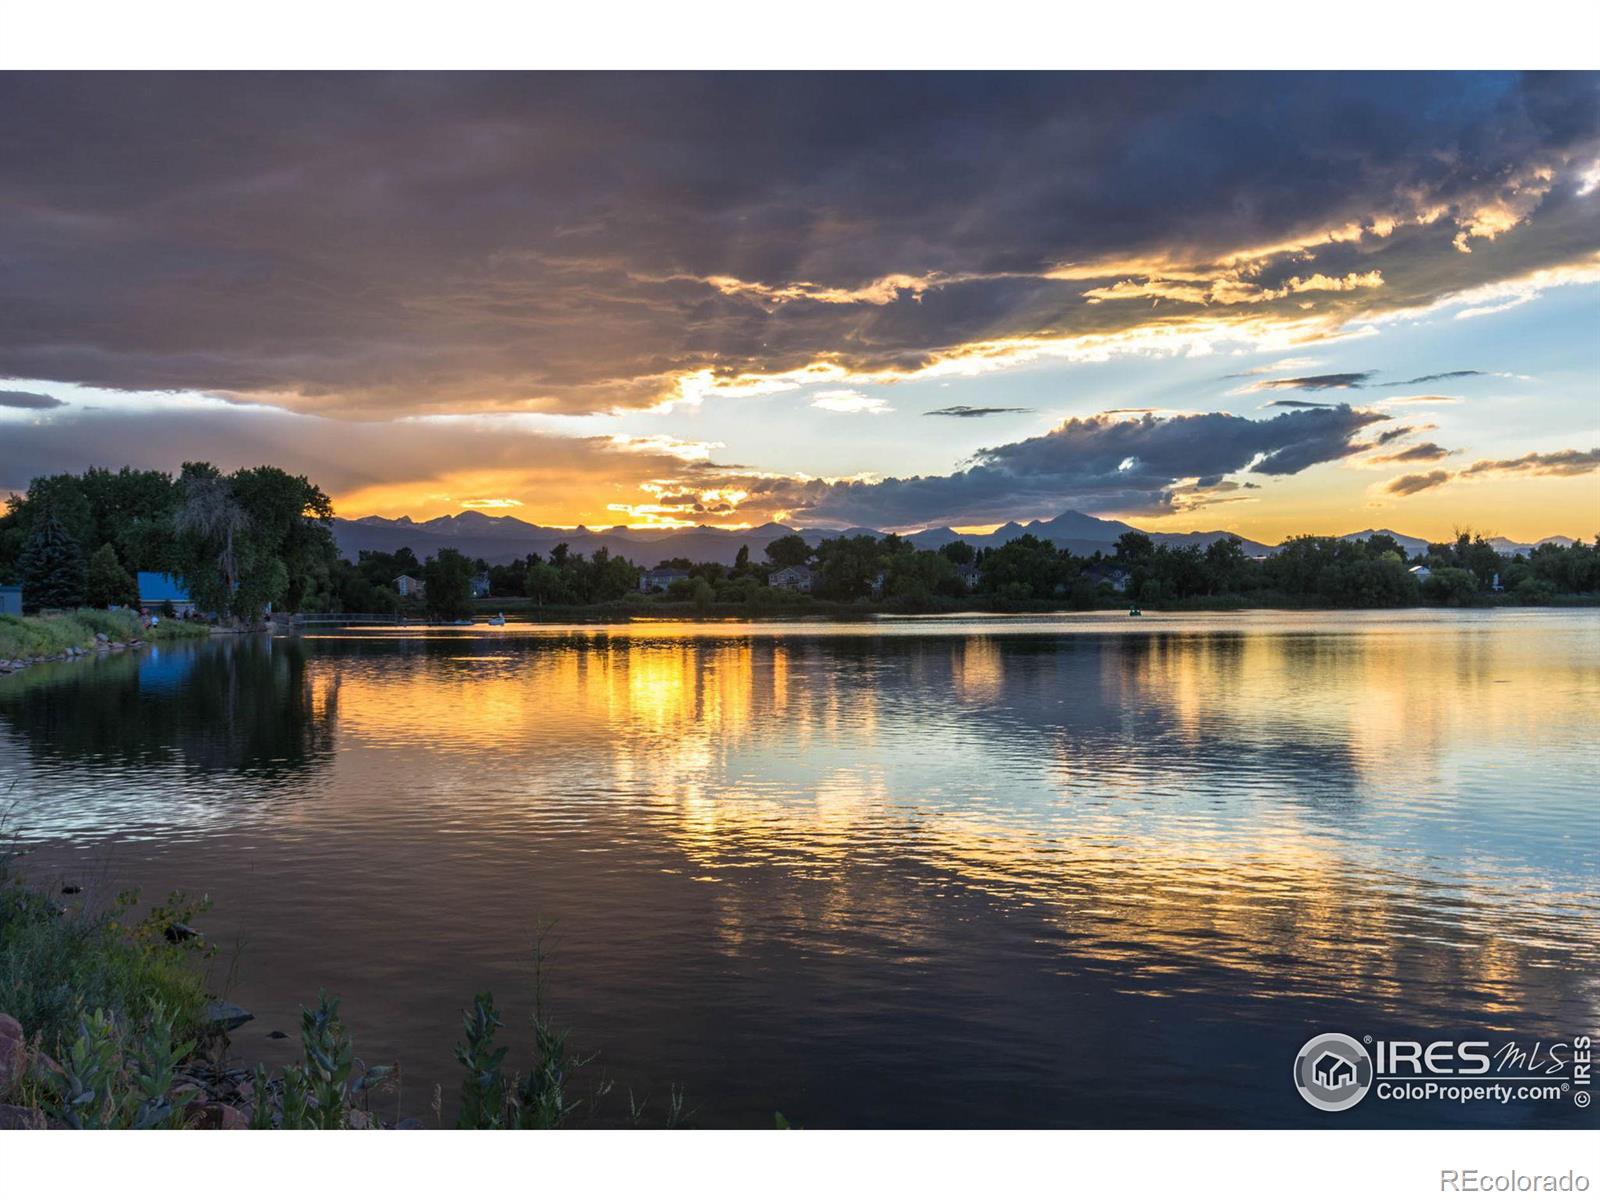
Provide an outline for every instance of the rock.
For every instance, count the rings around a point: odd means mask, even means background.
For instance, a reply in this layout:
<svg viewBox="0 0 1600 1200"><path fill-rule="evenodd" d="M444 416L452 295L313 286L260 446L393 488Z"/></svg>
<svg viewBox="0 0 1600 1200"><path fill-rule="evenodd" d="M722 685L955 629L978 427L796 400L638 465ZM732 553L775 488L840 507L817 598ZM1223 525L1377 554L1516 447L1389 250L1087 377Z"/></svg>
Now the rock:
<svg viewBox="0 0 1600 1200"><path fill-rule="evenodd" d="M286 1039L289 1035L280 1030L272 1030L266 1035L269 1039L278 1040Z"/></svg>
<svg viewBox="0 0 1600 1200"><path fill-rule="evenodd" d="M96 641L102 643L108 642L110 640L108 635L102 632L98 632L94 635Z"/></svg>
<svg viewBox="0 0 1600 1200"><path fill-rule="evenodd" d="M8 1014L0 1013L0 1037L20 1041L24 1040L24 1032L20 1023L13 1017Z"/></svg>
<svg viewBox="0 0 1600 1200"><path fill-rule="evenodd" d="M0 1104L0 1131L9 1130L42 1130L48 1127L45 1115L42 1111L9 1104Z"/></svg>
<svg viewBox="0 0 1600 1200"><path fill-rule="evenodd" d="M201 938L200 932L185 924L178 921L166 927L164 935L168 942L175 944Z"/></svg>
<svg viewBox="0 0 1600 1200"><path fill-rule="evenodd" d="M191 1104L185 1108L187 1123L191 1128L231 1130L243 1130L249 1128L249 1121L240 1110L224 1103L213 1101L201 1104Z"/></svg>
<svg viewBox="0 0 1600 1200"><path fill-rule="evenodd" d="M221 1000L212 1000L207 1004L205 1012L206 1021L213 1032L222 1033L233 1030L254 1019L254 1014L236 1004Z"/></svg>
<svg viewBox="0 0 1600 1200"><path fill-rule="evenodd" d="M111 649L120 651L126 648L125 644L121 642L111 643Z"/></svg>
<svg viewBox="0 0 1600 1200"><path fill-rule="evenodd" d="M62 895L75 895L82 893L82 886L74 884L64 884L61 890Z"/></svg>
<svg viewBox="0 0 1600 1200"><path fill-rule="evenodd" d="M28 1053L24 1041L19 1037L10 1037L0 1036L0 1099L9 1096L20 1082L26 1077L28 1065Z"/></svg>
<svg viewBox="0 0 1600 1200"><path fill-rule="evenodd" d="M372 1119L370 1114L360 1110L351 1110L347 1116L348 1127L352 1129L367 1129L372 1128Z"/></svg>

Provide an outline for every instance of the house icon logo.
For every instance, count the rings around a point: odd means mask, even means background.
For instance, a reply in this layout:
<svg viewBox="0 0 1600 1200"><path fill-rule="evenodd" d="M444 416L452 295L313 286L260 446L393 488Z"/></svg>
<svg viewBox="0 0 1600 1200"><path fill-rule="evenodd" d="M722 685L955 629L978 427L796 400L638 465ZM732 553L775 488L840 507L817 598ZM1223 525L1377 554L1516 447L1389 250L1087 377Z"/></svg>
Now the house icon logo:
<svg viewBox="0 0 1600 1200"><path fill-rule="evenodd" d="M1367 1049L1354 1038L1338 1033L1325 1033L1312 1038L1298 1052L1294 1066L1294 1083L1301 1096L1314 1107L1325 1112L1339 1112L1353 1107L1367 1094L1373 1080L1373 1064Z"/></svg>

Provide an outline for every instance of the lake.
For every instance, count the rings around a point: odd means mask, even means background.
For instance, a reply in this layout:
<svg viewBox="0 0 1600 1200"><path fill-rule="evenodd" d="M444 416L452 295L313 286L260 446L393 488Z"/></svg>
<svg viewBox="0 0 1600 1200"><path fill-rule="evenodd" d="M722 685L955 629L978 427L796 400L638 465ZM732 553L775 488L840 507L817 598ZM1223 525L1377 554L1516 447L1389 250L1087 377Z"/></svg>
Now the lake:
<svg viewBox="0 0 1600 1200"><path fill-rule="evenodd" d="M77 882L97 902L126 886L209 894L216 906L197 923L222 948L213 975L258 1016L233 1037L238 1054L280 1062L294 1053L298 1006L337 992L363 1058L403 1064L398 1111L426 1115L438 1082L453 1113L460 1012L477 990L492 988L524 1053L533 931L552 920L545 992L554 1019L613 1084L595 1119L626 1124L629 1090L657 1125L676 1086L700 1126L885 1126L1285 1126L1593 1124L1570 1104L1374 1104L1327 1116L1301 1102L1290 1080L1295 1051L1314 1033L1564 1041L1600 1026L1600 831L1595 802L1600 623L1593 611L1500 610L875 620L853 624L637 622L612 626L359 629L226 639L30 669L0 681L0 779L33 876Z"/></svg>

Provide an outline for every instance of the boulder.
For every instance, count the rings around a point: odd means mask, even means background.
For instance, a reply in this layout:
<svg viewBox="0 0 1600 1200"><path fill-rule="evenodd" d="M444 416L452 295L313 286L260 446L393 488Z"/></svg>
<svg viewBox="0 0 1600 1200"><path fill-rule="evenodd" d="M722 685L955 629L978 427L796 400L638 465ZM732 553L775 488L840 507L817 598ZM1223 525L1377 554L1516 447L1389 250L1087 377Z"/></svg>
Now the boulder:
<svg viewBox="0 0 1600 1200"><path fill-rule="evenodd" d="M175 944L201 938L201 933L186 924L180 922L176 922L166 927L163 934L168 942Z"/></svg>
<svg viewBox="0 0 1600 1200"><path fill-rule="evenodd" d="M13 1017L8 1014L0 1013L0 1038L6 1038L20 1041L24 1039L24 1032L20 1023Z"/></svg>
<svg viewBox="0 0 1600 1200"><path fill-rule="evenodd" d="M26 1077L28 1065L28 1053L26 1045L20 1037L12 1037L0 1036L0 1099L9 1096L20 1082Z"/></svg>
<svg viewBox="0 0 1600 1200"><path fill-rule="evenodd" d="M215 1033L225 1033L237 1028L254 1019L254 1014L239 1005L224 1000L212 1000L206 1006L205 1017L210 1030Z"/></svg>

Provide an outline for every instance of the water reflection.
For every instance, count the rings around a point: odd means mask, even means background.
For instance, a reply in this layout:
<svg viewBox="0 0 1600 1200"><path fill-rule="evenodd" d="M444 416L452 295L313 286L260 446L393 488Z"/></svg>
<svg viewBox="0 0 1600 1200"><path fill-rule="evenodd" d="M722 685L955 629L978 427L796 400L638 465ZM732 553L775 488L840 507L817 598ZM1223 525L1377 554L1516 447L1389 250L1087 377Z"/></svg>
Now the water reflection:
<svg viewBox="0 0 1600 1200"><path fill-rule="evenodd" d="M567 1001L625 1044L635 1036L648 1074L698 1077L723 1120L745 1120L751 1073L764 1096L807 1092L821 1064L875 1061L917 1099L813 1099L813 1123L1302 1123L1272 1057L1317 1020L1500 1029L1532 1038L1594 1027L1600 962L1600 851L1588 789L1586 722L1600 697L1600 635L1582 614L1521 619L1232 618L1227 622L934 624L857 628L657 625L541 631L390 631L211 645L163 659L127 657L0 682L0 771L22 780L19 825L49 856L138 836L152 845L120 870L161 875L202 869L182 843L204 834L210 875L178 882L227 894L224 904L272 925L258 986L315 987L303 960L356 959L346 992L416 1047L471 989L506 971L534 911L571 921L586 973ZM1247 1075L1157 1103L1152 1088L1208 1065ZM827 1016L796 1056L798 996ZM738 1032L739 1079L703 1061ZM1115 1065L1076 1045L1087 1029L1123 1048ZM438 996L425 1015L384 995L394 985ZM979 1121L958 1092L980 1079L994 1090ZM1182 1034L1224 1029L1221 1046L1197 1056ZM1176 1032L1129 1048L1128 1032L1154 1021ZM254 881L219 878L230 856L248 861ZM924 1095L928 1079L947 1070L958 1094ZM348 921L308 923L311 905L346 912Z"/></svg>

